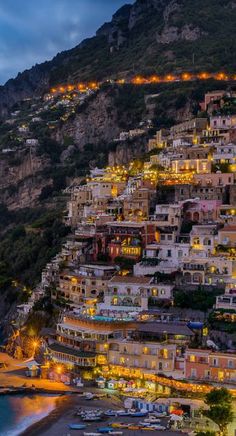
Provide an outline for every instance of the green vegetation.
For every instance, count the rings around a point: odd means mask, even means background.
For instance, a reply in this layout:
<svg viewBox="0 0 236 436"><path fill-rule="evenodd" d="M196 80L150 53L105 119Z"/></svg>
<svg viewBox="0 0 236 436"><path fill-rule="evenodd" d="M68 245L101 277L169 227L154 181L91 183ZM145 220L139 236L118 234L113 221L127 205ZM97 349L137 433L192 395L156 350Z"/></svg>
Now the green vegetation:
<svg viewBox="0 0 236 436"><path fill-rule="evenodd" d="M40 278L42 270L48 261L58 253L63 239L69 232L69 228L66 228L62 222L62 210L48 211L41 209L22 210L14 213L8 212L4 206L1 206L3 221L8 229L1 235L0 256L0 288L2 292L5 292L10 284L13 280L22 285L31 287L35 285ZM0 230L4 228L1 220Z"/></svg>
<svg viewBox="0 0 236 436"><path fill-rule="evenodd" d="M236 311L228 309L227 310L223 309L218 309L214 311L213 311L209 314L208 321L209 324L211 328L217 330L226 332L230 334L231 333L236 333L236 324L232 318L231 320L230 314L234 315Z"/></svg>
<svg viewBox="0 0 236 436"><path fill-rule="evenodd" d="M229 424L233 421L233 417L232 396L229 391L225 387L220 389L214 389L206 395L205 403L209 406L209 409L204 411L204 415L210 419L218 425L220 432L222 436L227 436L227 428Z"/></svg>
<svg viewBox="0 0 236 436"><path fill-rule="evenodd" d="M217 289L212 291L205 289L199 289L195 291L184 291L181 289L175 291L174 296L174 305L177 307L203 311L205 312L213 307L215 303L217 295L222 295L223 291Z"/></svg>

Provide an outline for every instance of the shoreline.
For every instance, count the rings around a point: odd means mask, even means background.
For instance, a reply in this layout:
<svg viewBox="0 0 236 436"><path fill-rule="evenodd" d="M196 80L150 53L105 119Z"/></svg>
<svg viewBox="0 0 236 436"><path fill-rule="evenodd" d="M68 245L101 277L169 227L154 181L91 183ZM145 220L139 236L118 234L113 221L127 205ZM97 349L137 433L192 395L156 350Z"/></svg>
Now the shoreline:
<svg viewBox="0 0 236 436"><path fill-rule="evenodd" d="M0 396L18 395L37 394L58 395L67 396L74 395L79 393L79 391L71 391L57 390L40 388L24 387L21 388L17 387L2 387L1 385L0 390Z"/></svg>
<svg viewBox="0 0 236 436"><path fill-rule="evenodd" d="M23 432L19 433L19 436L38 436L43 434L44 432L49 430L52 425L58 421L58 419L75 406L77 398L76 397L66 393L65 392L59 400L58 398L58 403L54 409L44 417L35 422L28 427Z"/></svg>

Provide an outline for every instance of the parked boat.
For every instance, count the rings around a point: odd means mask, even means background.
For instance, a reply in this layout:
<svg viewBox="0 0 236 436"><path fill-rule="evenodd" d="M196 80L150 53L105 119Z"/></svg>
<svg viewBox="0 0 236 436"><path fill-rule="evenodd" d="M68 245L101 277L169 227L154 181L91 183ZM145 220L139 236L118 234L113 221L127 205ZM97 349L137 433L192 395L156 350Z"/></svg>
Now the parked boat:
<svg viewBox="0 0 236 436"><path fill-rule="evenodd" d="M86 436L100 436L101 434L102 433L93 432L87 433L89 432L84 432L83 435Z"/></svg>
<svg viewBox="0 0 236 436"><path fill-rule="evenodd" d="M103 434L108 433L106 434L113 433L113 428L111 427L101 427L97 429L98 432Z"/></svg>
<svg viewBox="0 0 236 436"><path fill-rule="evenodd" d="M113 410L108 410L104 413L106 417L107 416L112 416L110 417L114 416L117 416L117 411Z"/></svg>
<svg viewBox="0 0 236 436"><path fill-rule="evenodd" d="M147 412L143 412L137 411L135 412L131 412L130 411L129 416L134 417L143 417L147 416Z"/></svg>
<svg viewBox="0 0 236 436"><path fill-rule="evenodd" d="M83 415L82 420L88 422L94 421L98 421L102 419L103 418L99 415L86 415L88 416L84 416Z"/></svg>
<svg viewBox="0 0 236 436"><path fill-rule="evenodd" d="M152 424L149 426L155 430L166 430L166 427L158 424Z"/></svg>
<svg viewBox="0 0 236 436"><path fill-rule="evenodd" d="M149 423L158 424L160 423L160 419L152 416L149 417L145 419L144 418L144 422Z"/></svg>
<svg viewBox="0 0 236 436"><path fill-rule="evenodd" d="M69 428L72 430L82 430L86 428L86 425L84 424L69 424Z"/></svg>
<svg viewBox="0 0 236 436"><path fill-rule="evenodd" d="M92 400L94 398L94 394L89 392L85 393L85 399L88 400Z"/></svg>
<svg viewBox="0 0 236 436"><path fill-rule="evenodd" d="M116 436L120 435L123 435L123 432L119 431L111 431L113 432L109 432L109 435L111 433L113 435L118 435Z"/></svg>
<svg viewBox="0 0 236 436"><path fill-rule="evenodd" d="M117 416L121 416L122 417L126 416L130 416L130 412L125 410L118 410L117 412Z"/></svg>
<svg viewBox="0 0 236 436"><path fill-rule="evenodd" d="M165 412L161 412L155 411L151 413L153 414L152 415L158 418L163 418L167 416L167 413Z"/></svg>

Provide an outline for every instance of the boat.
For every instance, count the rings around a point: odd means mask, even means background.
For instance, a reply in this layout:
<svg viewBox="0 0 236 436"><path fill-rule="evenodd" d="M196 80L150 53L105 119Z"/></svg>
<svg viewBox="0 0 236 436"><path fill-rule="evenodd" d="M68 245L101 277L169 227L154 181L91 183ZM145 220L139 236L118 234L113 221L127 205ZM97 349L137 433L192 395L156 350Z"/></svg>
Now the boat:
<svg viewBox="0 0 236 436"><path fill-rule="evenodd" d="M135 411L137 412L131 412L130 411L129 416L134 417L143 417L147 416L147 412Z"/></svg>
<svg viewBox="0 0 236 436"><path fill-rule="evenodd" d="M144 419L144 422L149 423L158 424L160 423L160 419L155 417L150 416L149 418Z"/></svg>
<svg viewBox="0 0 236 436"><path fill-rule="evenodd" d="M94 394L93 394L89 392L88 392L86 393L85 394L85 399L88 400L92 400L94 398Z"/></svg>
<svg viewBox="0 0 236 436"><path fill-rule="evenodd" d="M84 432L83 435L86 436L100 436L101 434L102 433L93 432L87 433L89 432Z"/></svg>
<svg viewBox="0 0 236 436"><path fill-rule="evenodd" d="M114 416L117 416L117 411L113 410L108 410L104 413L106 417L107 416L112 416L110 417Z"/></svg>
<svg viewBox="0 0 236 436"><path fill-rule="evenodd" d="M98 432L103 434L105 433L110 434L108 433L113 433L113 428L111 427L101 427L97 429Z"/></svg>
<svg viewBox="0 0 236 436"><path fill-rule="evenodd" d="M130 416L130 412L125 410L118 410L117 412L117 416L122 416L120 417L124 416L122 417L126 416Z"/></svg>
<svg viewBox="0 0 236 436"><path fill-rule="evenodd" d="M128 428L129 426L129 424L128 423L124 423L120 422L122 423L116 422L118 423L113 423L110 425L114 428Z"/></svg>
<svg viewBox="0 0 236 436"><path fill-rule="evenodd" d="M152 424L151 423L150 428L153 428L155 430L166 430L166 427L161 425L156 424Z"/></svg>
<svg viewBox="0 0 236 436"><path fill-rule="evenodd" d="M120 435L123 435L123 432L121 431L111 431L113 432L109 432L109 435L111 433L113 435L118 435L116 436Z"/></svg>
<svg viewBox="0 0 236 436"><path fill-rule="evenodd" d="M153 415L158 418L163 418L167 417L167 413L165 412L159 412L156 411L152 412L152 414Z"/></svg>
<svg viewBox="0 0 236 436"><path fill-rule="evenodd" d="M69 428L72 430L82 430L86 428L86 424L69 424Z"/></svg>
<svg viewBox="0 0 236 436"><path fill-rule="evenodd" d="M101 416L99 415L88 415L81 418L83 419L81 420L89 422L92 421L97 421L101 420Z"/></svg>

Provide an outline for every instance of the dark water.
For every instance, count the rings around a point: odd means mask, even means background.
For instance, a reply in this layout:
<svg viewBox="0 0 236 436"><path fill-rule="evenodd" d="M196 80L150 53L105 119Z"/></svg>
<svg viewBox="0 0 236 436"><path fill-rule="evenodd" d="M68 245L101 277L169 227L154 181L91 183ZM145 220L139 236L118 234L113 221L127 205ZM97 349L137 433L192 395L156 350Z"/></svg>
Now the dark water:
<svg viewBox="0 0 236 436"><path fill-rule="evenodd" d="M56 406L59 397L51 395L41 395L21 396L17 396L0 396L0 436L16 436L25 430L30 426L36 422L40 420L49 414Z"/></svg>

